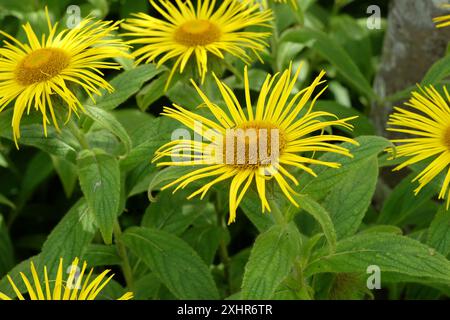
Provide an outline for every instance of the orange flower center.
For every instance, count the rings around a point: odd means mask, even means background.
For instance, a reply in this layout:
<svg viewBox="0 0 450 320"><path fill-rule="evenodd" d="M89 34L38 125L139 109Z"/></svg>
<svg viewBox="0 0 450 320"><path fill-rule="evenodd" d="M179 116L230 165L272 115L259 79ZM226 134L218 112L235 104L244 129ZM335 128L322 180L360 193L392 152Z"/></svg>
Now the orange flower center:
<svg viewBox="0 0 450 320"><path fill-rule="evenodd" d="M65 68L69 65L70 59L69 55L64 50L56 48L41 48L43 49L38 49L28 54L18 65L15 71L16 78L19 83L23 85L28 85L49 80L60 73Z"/></svg>
<svg viewBox="0 0 450 320"><path fill-rule="evenodd" d="M227 130L224 143L222 147L223 155L223 161L225 164L240 168L251 168L255 169L259 167L267 167L277 162L281 153L284 148L286 143L284 135L279 128L269 123L252 121L232 129Z"/></svg>
<svg viewBox="0 0 450 320"><path fill-rule="evenodd" d="M195 19L196 20L191 20L184 23L175 31L174 40L179 43L186 46L190 47L199 46L204 46L219 40L221 36L221 32L217 25L207 20Z"/></svg>

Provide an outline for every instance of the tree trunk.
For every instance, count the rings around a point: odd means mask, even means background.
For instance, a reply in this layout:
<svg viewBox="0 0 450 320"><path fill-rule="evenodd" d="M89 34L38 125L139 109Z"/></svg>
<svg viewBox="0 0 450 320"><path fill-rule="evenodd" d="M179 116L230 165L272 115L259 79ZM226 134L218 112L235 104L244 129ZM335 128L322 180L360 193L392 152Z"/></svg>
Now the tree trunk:
<svg viewBox="0 0 450 320"><path fill-rule="evenodd" d="M380 68L374 82L374 90L383 99L420 82L432 64L445 55L446 48L450 38L450 28L437 29L431 19L449 13L440 6L448 0L393 0L391 3ZM384 168L381 172L381 178L378 182L374 200L375 207L380 209L384 201L395 185L408 174L407 170L393 173L390 168ZM394 101L372 105L371 116L378 134L390 138L398 137L400 135L385 131L388 117L395 105L399 106L405 101Z"/></svg>
<svg viewBox="0 0 450 320"><path fill-rule="evenodd" d="M388 22L380 68L374 83L374 88L378 95L383 98L421 82L422 78L433 63L444 55L450 36L450 28L437 29L432 21L433 17L448 14L448 11L439 7L448 0L392 0L388 18ZM372 117L378 134L390 137L385 131L387 119L392 110L393 105L399 105L403 101L397 101L381 105L374 105L372 111Z"/></svg>

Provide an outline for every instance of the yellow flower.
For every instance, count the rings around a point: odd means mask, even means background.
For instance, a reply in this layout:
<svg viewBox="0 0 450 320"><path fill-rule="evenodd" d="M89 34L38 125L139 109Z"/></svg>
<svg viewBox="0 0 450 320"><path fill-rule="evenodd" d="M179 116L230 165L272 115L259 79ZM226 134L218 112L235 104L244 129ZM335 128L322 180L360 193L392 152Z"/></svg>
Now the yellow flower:
<svg viewBox="0 0 450 320"><path fill-rule="evenodd" d="M441 28L445 27L450 26L450 15L443 15L445 16L441 16L434 18L433 17L433 21L437 24L436 25L437 28ZM442 7L445 8L450 8L450 4L443 4Z"/></svg>
<svg viewBox="0 0 450 320"><path fill-rule="evenodd" d="M129 41L130 44L144 45L132 54L138 59L137 63L154 61L158 58L158 67L170 59L174 61L166 86L166 90L177 68L182 74L190 58L195 59L197 68L203 83L208 67L208 57L214 56L225 60L224 53L228 53L247 62L251 59L244 49L251 49L259 59L258 51L262 51L267 45L264 39L271 34L267 32L259 32L243 31L246 27L257 26L269 26L265 24L272 19L271 10L260 11L257 4L249 5L236 0L225 0L216 8L216 0L198 0L196 10L190 0L176 0L176 4L166 0L160 0L158 5L154 0L150 0L151 4L162 16L164 20L152 17L144 13L133 14L135 18L128 19L126 23L122 24L123 28L130 31L124 35L137 38Z"/></svg>
<svg viewBox="0 0 450 320"><path fill-rule="evenodd" d="M39 40L29 23L25 24L23 28L27 37L28 43L22 43L8 34L0 30L0 34L6 37L5 46L0 49L0 111L15 100L12 123L14 140L17 146L17 141L20 137L20 121L26 109L27 115L32 107L42 113L44 131L46 135L50 116L55 126L59 130L55 109L63 105L69 109L69 118L72 111L77 113L78 109L84 110L82 105L72 90L72 85L79 85L94 100L92 93L100 95L99 88L105 89L111 92L113 88L106 82L100 69L120 69L119 64L101 61L107 58L125 56L126 45L119 39L106 37L111 36L113 31L117 29L119 22L114 23L110 22L94 21L90 18L82 20L77 27L56 33L58 23L52 25L47 11L48 33ZM54 99L55 95L61 99Z"/></svg>
<svg viewBox="0 0 450 320"><path fill-rule="evenodd" d="M347 156L352 156L347 149L329 142L348 142L357 144L353 139L337 135L323 135L324 129L331 126L352 127L347 121L354 118L339 119L333 114L326 112L312 111L315 102L326 87L310 101L316 87L322 83L321 79L326 73L322 71L310 86L290 97L300 71L291 79L291 66L280 75L267 76L261 88L256 104L252 104L250 94L247 68L244 69L245 99L246 113L231 89L214 75L217 84L227 108L226 111L215 104L192 82L214 118L211 120L177 105L172 108L164 107L163 114L176 120L195 131L205 142L194 139L180 139L167 143L156 151L153 162L165 157L172 157L172 159L157 163L158 166L202 166L166 185L163 189L178 185L174 192L199 179L210 178L211 180L189 196L188 199L200 194L202 199L212 185L231 178L229 197L229 223L235 221L236 210L253 180L261 202L262 211L271 209L266 197L266 182L274 179L286 197L296 206L299 206L292 195L296 193L291 185L298 185L297 179L285 168L289 166L303 170L314 176L315 172L306 165L314 164L337 168L341 164L314 159L311 155L318 151L338 153Z"/></svg>
<svg viewBox="0 0 450 320"><path fill-rule="evenodd" d="M79 259L75 258L71 266L67 280L63 282L63 259L60 259L56 280L49 280L46 265L44 268L44 282L42 283L33 263L31 261L31 270L34 286L27 277L21 272L20 274L26 287L30 300L94 300L111 279L114 276L112 275L105 279L110 270L106 270L96 277L90 282L93 271L92 268L84 281L83 280L87 265L85 261L80 271L78 267ZM10 283L19 300L26 300L9 275L7 277ZM133 294L129 292L116 300L129 300L133 298ZM0 300L11 300L13 299L0 292Z"/></svg>
<svg viewBox="0 0 450 320"><path fill-rule="evenodd" d="M432 162L414 178L413 182L418 181L419 185L415 191L416 194L440 173L446 170L446 175L439 195L439 199L444 199L447 195L447 208L450 201L448 194L448 188L450 181L450 109L447 101L450 101L450 97L445 86L444 90L447 102L433 86L424 89L420 88L420 92L412 92L412 98L405 105L411 108L406 109L396 107L394 112L389 118L388 125L394 126L386 130L410 135L410 137L392 140L395 143L402 143L395 150L395 157L409 157L406 161L399 165L393 170L399 170L410 165L420 162L426 159L432 158Z"/></svg>

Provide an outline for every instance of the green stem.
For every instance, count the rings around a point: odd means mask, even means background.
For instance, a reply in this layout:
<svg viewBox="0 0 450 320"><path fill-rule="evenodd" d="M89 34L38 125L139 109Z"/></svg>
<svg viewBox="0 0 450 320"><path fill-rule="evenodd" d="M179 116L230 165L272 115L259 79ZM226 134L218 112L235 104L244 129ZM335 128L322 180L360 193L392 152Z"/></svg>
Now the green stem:
<svg viewBox="0 0 450 320"><path fill-rule="evenodd" d="M227 290L227 294L231 294L232 285L231 280L229 269L231 260L228 251L227 245L223 237L221 237L219 245L219 252L220 258L224 266L224 277L228 286ZM217 215L217 220L219 227L226 229L226 225L223 213L222 195L218 191L216 194L215 208Z"/></svg>
<svg viewBox="0 0 450 320"><path fill-rule="evenodd" d="M276 4L269 1L270 9L271 9L274 16L274 19L272 19L273 33L272 32L271 45L271 51L273 63L272 64L272 68L274 72L278 72L278 42L279 38L277 25L276 23L275 8Z"/></svg>
<svg viewBox="0 0 450 320"><path fill-rule="evenodd" d="M307 283L305 282L305 278L304 278L302 265L297 260L294 267L297 280L297 281L300 285L300 289L297 291L297 295L300 299L305 300L312 300L313 298L309 292Z"/></svg>
<svg viewBox="0 0 450 320"><path fill-rule="evenodd" d="M116 247L119 255L122 261L121 265L123 274L126 282L127 287L132 291L134 290L133 272L129 260L126 248L122 240L122 231L120 225L117 220L114 225L114 235Z"/></svg>
<svg viewBox="0 0 450 320"><path fill-rule="evenodd" d="M236 78L236 79L240 81L240 83L244 83L244 79L242 74L228 61L225 59L223 60L226 67L229 71L233 73L233 74Z"/></svg>
<svg viewBox="0 0 450 320"><path fill-rule="evenodd" d="M68 128L78 141L83 149L90 149L90 147L84 134L80 129L75 123L73 120L70 120L67 125Z"/></svg>
<svg viewBox="0 0 450 320"><path fill-rule="evenodd" d="M271 205L272 211L271 209L271 214L272 214L277 224L281 225L286 224L286 220L277 203L273 202Z"/></svg>

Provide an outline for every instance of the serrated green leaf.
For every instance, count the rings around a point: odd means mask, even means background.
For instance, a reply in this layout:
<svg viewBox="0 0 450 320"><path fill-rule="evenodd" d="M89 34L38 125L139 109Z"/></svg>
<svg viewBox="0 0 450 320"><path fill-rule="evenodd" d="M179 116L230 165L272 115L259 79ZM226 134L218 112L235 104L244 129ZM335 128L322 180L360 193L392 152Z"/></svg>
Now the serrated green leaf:
<svg viewBox="0 0 450 320"><path fill-rule="evenodd" d="M106 111L97 107L89 106L86 109L86 115L96 122L102 127L106 129L116 136L123 144L127 154L130 150L132 145L131 138L129 137L127 132L120 122L116 119L113 115Z"/></svg>
<svg viewBox="0 0 450 320"><path fill-rule="evenodd" d="M164 96L164 89L168 79L168 73L165 73L144 87L136 96L137 104L141 111L146 111L151 104L163 96Z"/></svg>
<svg viewBox="0 0 450 320"><path fill-rule="evenodd" d="M87 248L84 254L84 260L87 261L88 265L91 267L99 266L103 266L120 265L122 261L118 255L116 247L112 245L90 244Z"/></svg>
<svg viewBox="0 0 450 320"><path fill-rule="evenodd" d="M450 55L448 55L436 61L431 67L430 67L425 75L422 80L421 85L425 86L432 85L436 85L448 76L450 75Z"/></svg>
<svg viewBox="0 0 450 320"><path fill-rule="evenodd" d="M22 145L33 146L47 153L64 158L69 161L73 162L75 161L78 148L78 143L69 131L65 128L61 128L61 132L57 132L53 126L47 126L47 137L44 133L42 121L37 114L34 114L23 118L20 128L21 132L21 137L19 141L19 146ZM12 113L13 109L5 110L0 113L0 136L13 141L11 125Z"/></svg>
<svg viewBox="0 0 450 320"><path fill-rule="evenodd" d="M219 226L213 225L205 225L207 226L202 226L190 228L183 234L183 238L200 256L205 262L208 265L212 264L216 253L220 243L221 239L225 237L225 230Z"/></svg>
<svg viewBox="0 0 450 320"><path fill-rule="evenodd" d="M378 163L375 155L359 165L351 169L348 173L341 181L336 188L332 189L330 194L325 199L323 205L330 214L338 239L353 235L358 229L371 202L375 189L378 177Z"/></svg>
<svg viewBox="0 0 450 320"><path fill-rule="evenodd" d="M104 91L102 96L96 98L96 107L106 110L112 110L116 108L132 96L137 93L144 83L150 80L160 73L164 71L165 67L158 68L153 64L145 64L123 72L110 81L110 83L115 89L114 93L108 94Z"/></svg>
<svg viewBox="0 0 450 320"><path fill-rule="evenodd" d="M360 144L357 146L347 143L342 144L342 146L348 149L353 156L352 158L333 153L327 153L320 157L319 160L341 163L341 167L336 169L318 165L313 165L309 166L317 173L318 177L311 177L310 175L303 173L300 178L302 182L301 191L302 193L310 195L317 199L323 198L332 188L337 187L342 178L355 166L357 166L364 162L368 158L377 155L392 144L385 138L377 136L361 136L355 139Z"/></svg>
<svg viewBox="0 0 450 320"><path fill-rule="evenodd" d="M375 131L374 127L370 119L355 109L346 107L334 101L330 100L318 100L314 106L314 111L323 111L332 113L342 119L343 118L356 116L359 117L351 121L354 126L354 130L350 131L353 136L374 135Z"/></svg>
<svg viewBox="0 0 450 320"><path fill-rule="evenodd" d="M445 256L448 256L450 253L450 211L445 210L445 207L441 207L438 211L435 217L431 223L429 229L428 228L427 244L432 247Z"/></svg>
<svg viewBox="0 0 450 320"><path fill-rule="evenodd" d="M297 195L295 197L303 210L310 214L318 222L321 227L326 238L328 243L330 252L332 252L335 250L337 237L335 228L329 212L322 206L307 195Z"/></svg>
<svg viewBox="0 0 450 320"><path fill-rule="evenodd" d="M53 166L59 177L64 189L64 191L67 197L70 198L77 183L78 174L77 171L77 167L72 163L62 158L55 156L51 156Z"/></svg>
<svg viewBox="0 0 450 320"><path fill-rule="evenodd" d="M188 166L171 166L157 172L153 177L149 185L148 190L148 196L151 201L155 201L155 199L152 195L152 192L158 190L170 182L193 170L193 168Z"/></svg>
<svg viewBox="0 0 450 320"><path fill-rule="evenodd" d="M134 300L156 299L159 291L161 287L161 283L156 275L150 273L137 280L134 285Z"/></svg>
<svg viewBox="0 0 450 320"><path fill-rule="evenodd" d="M250 188L246 193L239 207L243 210L245 214L260 232L268 230L275 223L272 215L267 213L263 213L262 211L259 197L256 191Z"/></svg>
<svg viewBox="0 0 450 320"><path fill-rule="evenodd" d="M372 99L376 99L376 95L373 90L372 87L348 54L337 42L326 34L320 31L305 27L300 28L302 29L292 29L284 33L279 42L296 42L309 45L334 66L349 84L350 84L363 95Z"/></svg>
<svg viewBox="0 0 450 320"><path fill-rule="evenodd" d="M51 232L44 244L41 251L38 265L41 271L46 265L51 279L55 277L60 258L64 259L64 266L70 266L74 258L82 258L88 246L91 242L97 229L92 214L89 210L85 200L81 199L73 206Z"/></svg>
<svg viewBox="0 0 450 320"><path fill-rule="evenodd" d="M178 125L175 121L162 117L155 118L145 113L135 110L128 110L115 113L116 116L126 129L133 142L133 147L130 152L125 158L121 159L121 167L126 170L130 170L145 162L150 166L152 166L150 162L154 155L154 152L165 143L170 141L172 132Z"/></svg>
<svg viewBox="0 0 450 320"><path fill-rule="evenodd" d="M218 299L218 292L210 272L207 266L193 249L184 241L166 232L159 230L141 227L133 227L125 231L123 236L123 240L127 247L146 264L165 286L179 299Z"/></svg>
<svg viewBox="0 0 450 320"><path fill-rule="evenodd" d="M144 214L141 225L145 227L149 227L163 230L175 235L179 235L182 233L208 208L204 201L196 199L188 200L186 198L189 193L183 190L179 191L174 194L170 190L159 193L155 201L149 205ZM172 205L177 202L176 206Z"/></svg>
<svg viewBox="0 0 450 320"><path fill-rule="evenodd" d="M119 164L117 160L112 156L107 154L100 150L83 150L79 155L77 162L79 173L80 186L86 198L89 207L93 214L102 234L103 239L106 244L112 244L112 239L113 227L118 214L121 194L120 190L121 182Z"/></svg>
<svg viewBox="0 0 450 320"><path fill-rule="evenodd" d="M309 276L317 273L332 272L345 272L366 273L368 265L377 265L381 271L381 280L384 273L393 273L408 277L417 277L425 279L448 282L450 281L450 261L433 249L417 241L410 238L389 233L364 233L342 240L337 243L336 252L329 254L323 254L323 249L310 263L305 271L305 276Z"/></svg>
<svg viewBox="0 0 450 320"><path fill-rule="evenodd" d="M410 174L397 185L385 201L377 220L377 224L383 224L400 225L410 217L424 208L429 207L432 198L436 192L435 188L431 184L424 187L416 196L414 192L417 186L412 181L416 174Z"/></svg>
<svg viewBox="0 0 450 320"><path fill-rule="evenodd" d="M246 266L242 287L241 295L242 299L269 299L273 297L275 290L292 269L294 262L299 252L301 240L298 230L295 224L291 223L283 226L277 224L258 236L252 249L249 260Z"/></svg>
<svg viewBox="0 0 450 320"><path fill-rule="evenodd" d="M35 264L39 259L39 255L36 255L19 263L12 269L8 272L8 274L16 285L19 291L22 293L26 291L26 288L21 276L21 272L29 278L27 279L32 279L31 274L30 267L30 263L32 260ZM7 295L7 296L12 298L17 297L7 277L5 275L0 281L0 292Z"/></svg>
<svg viewBox="0 0 450 320"><path fill-rule="evenodd" d="M30 160L22 179L20 191L19 196L19 203L24 204L29 198L35 190L44 180L48 178L53 171L53 168L49 155L43 152L39 152Z"/></svg>

